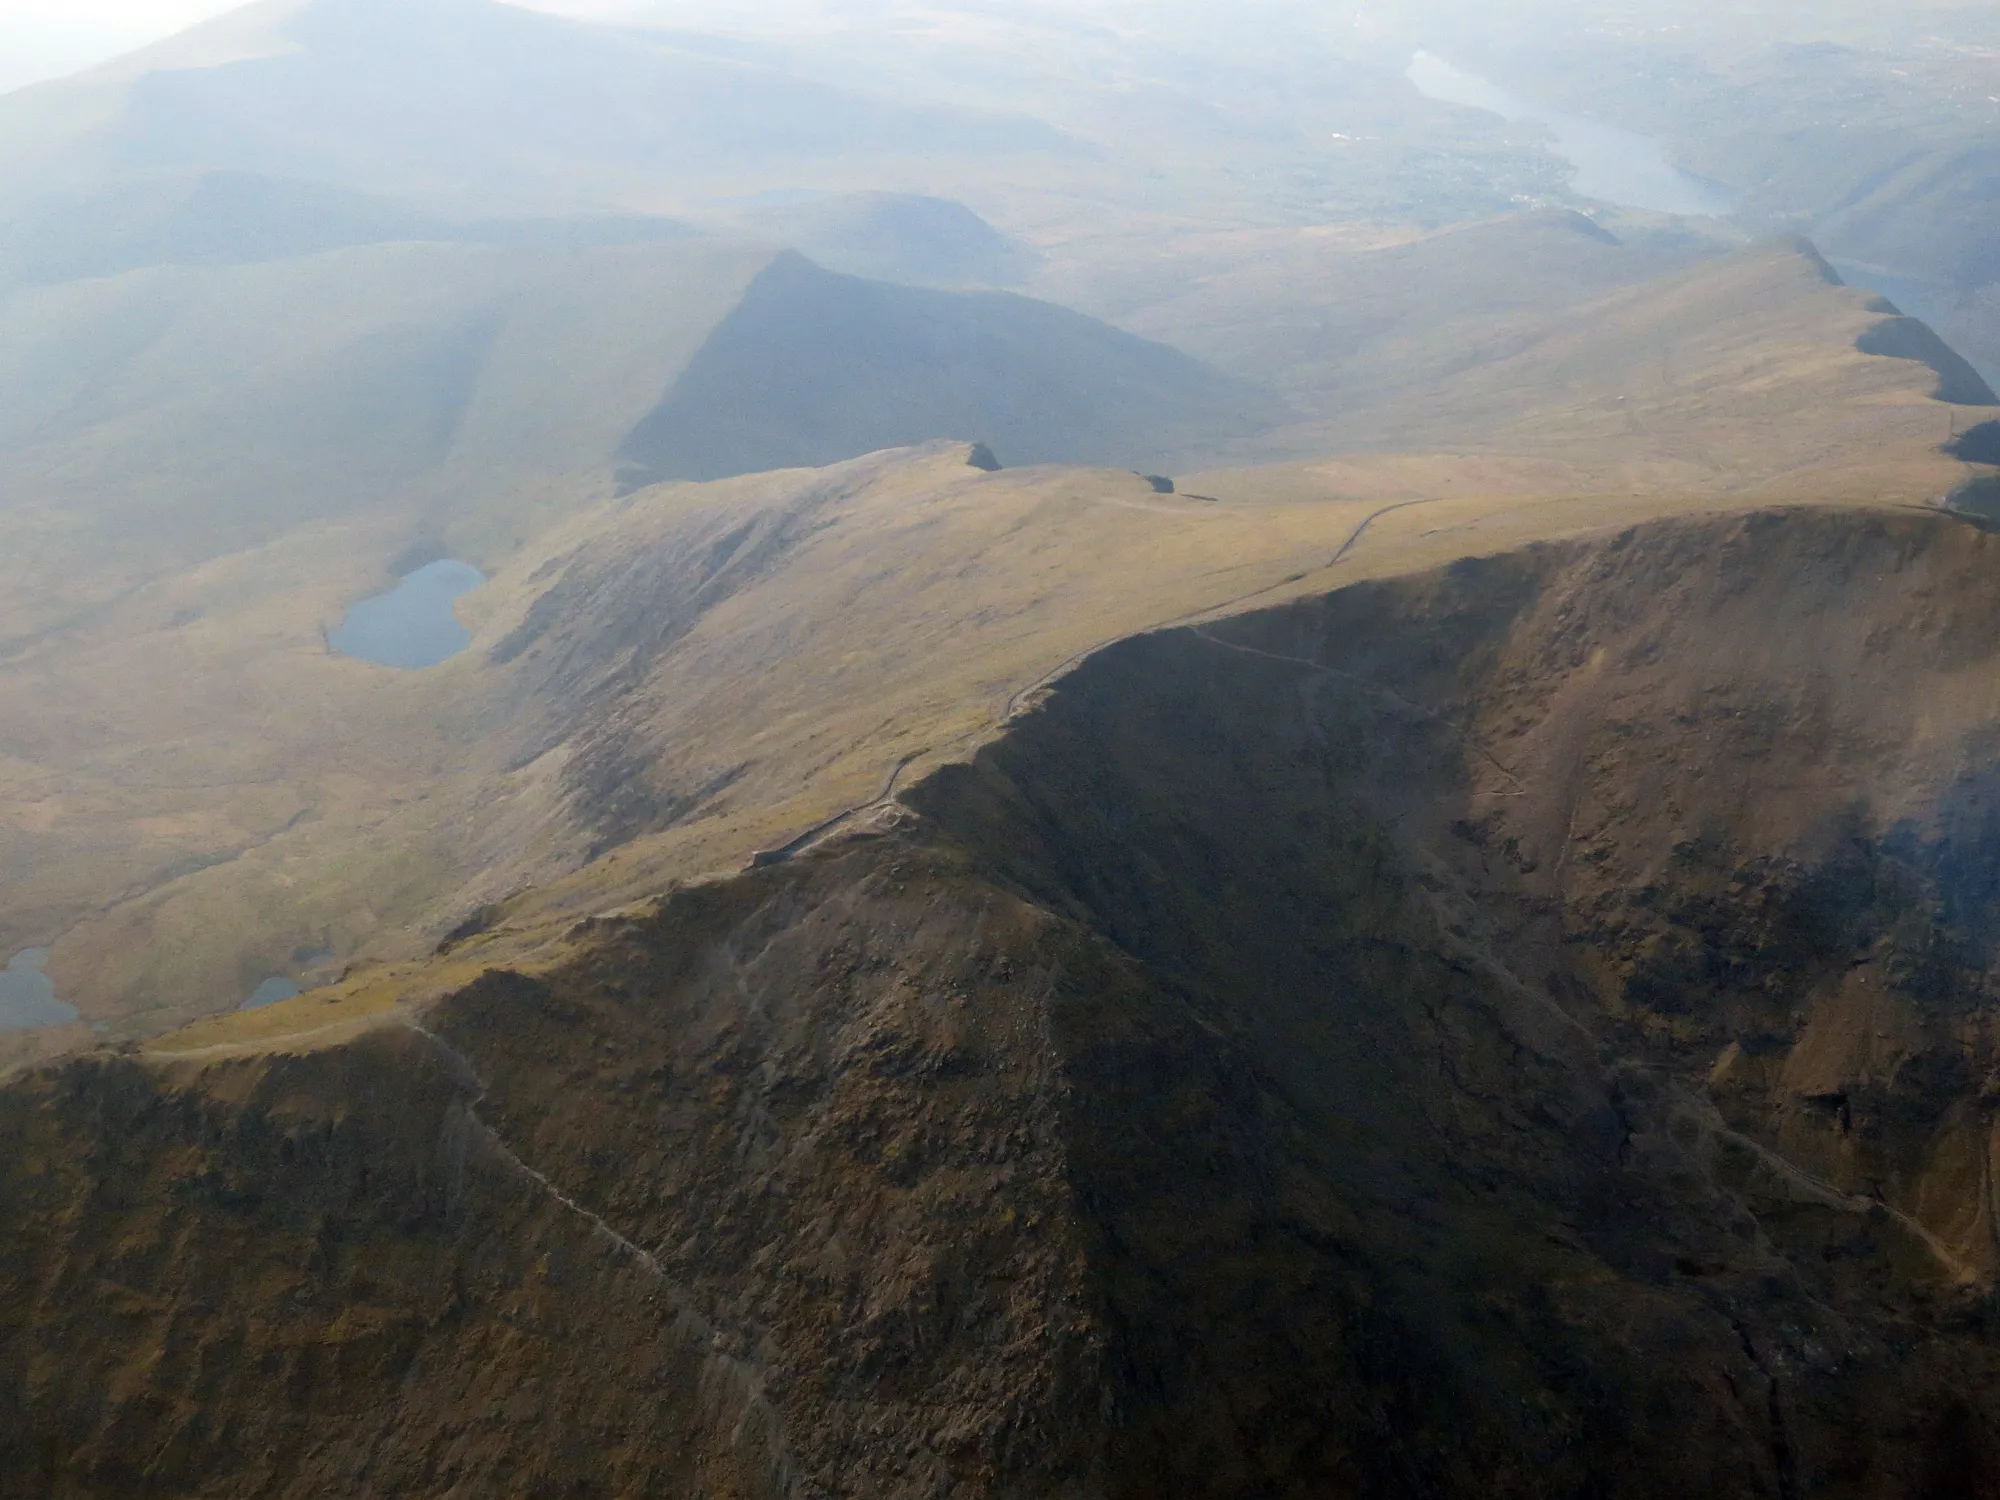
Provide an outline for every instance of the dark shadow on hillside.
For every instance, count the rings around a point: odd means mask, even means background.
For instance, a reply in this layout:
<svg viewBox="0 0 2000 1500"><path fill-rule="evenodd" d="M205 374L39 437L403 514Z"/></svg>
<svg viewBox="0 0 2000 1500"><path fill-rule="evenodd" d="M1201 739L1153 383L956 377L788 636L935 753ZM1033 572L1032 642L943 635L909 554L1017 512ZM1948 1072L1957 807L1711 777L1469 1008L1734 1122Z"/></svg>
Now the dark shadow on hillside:
<svg viewBox="0 0 2000 1500"><path fill-rule="evenodd" d="M827 465L869 452L942 438L984 438L1006 464L1091 463L1152 469L1165 452L1262 429L1279 415L1275 399L1175 350L1059 307L1006 293L950 293L867 281L827 272L797 253L787 253L760 274L663 401L631 434L622 451L624 483L632 487L665 480L706 480L778 468Z"/></svg>
<svg viewBox="0 0 2000 1500"><path fill-rule="evenodd" d="M2000 421L1988 421L1977 425L1956 436L1943 450L1947 455L1969 463L2000 465Z"/></svg>
<svg viewBox="0 0 2000 1500"><path fill-rule="evenodd" d="M1946 506L1953 513L1977 525L1984 530L2000 529L2000 475L1988 475L1973 479L1953 490L1946 498Z"/></svg>
<svg viewBox="0 0 2000 1500"><path fill-rule="evenodd" d="M1972 365L1926 324L1914 318L1899 316L1886 319L1863 334L1856 344L1861 353L1915 361L1930 367L1939 377L1934 399L1960 405L2000 406L2000 399Z"/></svg>

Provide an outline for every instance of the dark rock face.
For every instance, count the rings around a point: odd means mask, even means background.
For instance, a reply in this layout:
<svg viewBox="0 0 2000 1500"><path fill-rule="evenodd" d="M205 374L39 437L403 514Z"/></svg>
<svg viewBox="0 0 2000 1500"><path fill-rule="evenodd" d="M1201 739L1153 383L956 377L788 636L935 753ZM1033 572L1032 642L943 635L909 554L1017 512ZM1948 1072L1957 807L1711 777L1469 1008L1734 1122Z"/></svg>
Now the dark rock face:
<svg viewBox="0 0 2000 1500"><path fill-rule="evenodd" d="M1665 525L1371 586L1100 652L975 760L914 787L903 822L579 931L575 957L541 977L491 973L427 1014L299 1055L83 1061L0 1093L13 1150L0 1177L0 1490L56 1494L590 1494L1321 1497L1989 1497L2000 1493L1992 1171L2000 821L1989 771L2000 542L1950 521L1813 514Z"/></svg>

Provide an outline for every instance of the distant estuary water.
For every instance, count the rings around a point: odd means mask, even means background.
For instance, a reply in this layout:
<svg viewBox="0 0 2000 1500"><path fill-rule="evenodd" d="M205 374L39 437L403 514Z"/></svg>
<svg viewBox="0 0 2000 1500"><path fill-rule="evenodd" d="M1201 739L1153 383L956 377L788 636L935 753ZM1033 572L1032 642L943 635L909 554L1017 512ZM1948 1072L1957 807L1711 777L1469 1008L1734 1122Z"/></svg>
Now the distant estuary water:
<svg viewBox="0 0 2000 1500"><path fill-rule="evenodd" d="M479 570L462 562L443 560L426 565L403 577L392 591L355 604L328 640L337 651L375 664L404 669L419 669L439 665L468 648L471 636L456 618L455 601L487 581Z"/></svg>
<svg viewBox="0 0 2000 1500"><path fill-rule="evenodd" d="M18 953L0 974L0 1031L22 1031L67 1025L80 1019L80 1013L74 1008L57 1000L54 982L43 972L51 951L37 948Z"/></svg>
<svg viewBox="0 0 2000 1500"><path fill-rule="evenodd" d="M1553 150L1573 166L1573 188L1581 195L1624 206L1675 215L1725 217L1735 211L1735 198L1724 186L1677 169L1657 141L1534 102L1456 67L1432 53L1419 52L1406 75L1426 97L1496 114L1506 119L1532 121L1547 126L1553 134Z"/></svg>

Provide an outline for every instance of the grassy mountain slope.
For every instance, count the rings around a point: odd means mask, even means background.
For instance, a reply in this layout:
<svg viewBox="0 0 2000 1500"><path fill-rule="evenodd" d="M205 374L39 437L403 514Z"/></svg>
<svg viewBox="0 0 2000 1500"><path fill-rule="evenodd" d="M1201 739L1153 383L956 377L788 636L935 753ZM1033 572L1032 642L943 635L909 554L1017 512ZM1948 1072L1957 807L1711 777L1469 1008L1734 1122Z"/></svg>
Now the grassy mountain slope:
<svg viewBox="0 0 2000 1500"><path fill-rule="evenodd" d="M78 1026L0 1040L0 1067L94 1047L0 1087L0 1489L70 1495L621 1494L1628 1500L1995 1499L1993 1032L2000 850L1991 804L1998 542L1935 505L1976 470L1943 450L1982 393L1940 347L1785 243L1715 259L1549 216L1337 258L1302 234L1275 285L1228 251L1202 286L1177 264L1134 306L1284 387L1299 420L1233 454L1306 460L1156 485L1115 468L993 468L986 455L1138 460L1172 441L1228 459L1240 388L1180 355L1041 304L861 284L758 246L377 244L255 265L154 267L0 301L0 550L8 586L0 666L0 953L43 941ZM493 575L460 609L473 649L435 670L403 674L338 656L326 630L401 567L449 551ZM209 34L255 64L257 29L329 12L293 4ZM819 468L659 483L921 439ZM294 1002L235 1012L275 972L315 987ZM1474 274L1497 246L1542 268L1529 285Z"/></svg>
<svg viewBox="0 0 2000 1500"><path fill-rule="evenodd" d="M176 186L131 252L162 262L0 298L0 948L40 944L80 1023L0 1040L0 1493L278 1500L339 1494L1276 1500L2000 1500L2000 1127L1999 538L1938 503L1984 467L1949 446L1993 396L1932 334L1837 281L1801 241L1727 254L1547 214L1443 236L1269 230L1172 244L1121 314L1284 392L1288 417L1194 357L1026 298L889 288L756 245L410 242L361 195L311 188L301 214L364 243L240 254L267 201L210 242ZM616 199L666 191L648 164L709 111L676 191L721 165L754 179L828 146L874 165L925 130L955 163L1047 140L1013 122L793 85L783 57L571 28L471 0L273 0L94 79L1 110L77 112L52 153L64 173L230 168L434 187L502 130L470 197ZM1254 138L1285 110L1239 88L1235 14L1070 106L1163 121L1157 150ZM436 669L397 673L336 654L328 627L407 566L450 553L492 574L459 608L472 648ZM1163 485L1121 468L993 464L1004 459L1241 464ZM610 83L517 121L511 96L573 73ZM311 992L253 1013L235 1007L272 973ZM1082 285L1090 255L1051 255L1042 275ZM1305 154L1280 131L1249 176ZM1304 202L1308 176L1245 197Z"/></svg>
<svg viewBox="0 0 2000 1500"><path fill-rule="evenodd" d="M1319 405L1323 416L1265 440L1265 447L1288 443L1302 455L1352 448L1490 450L1520 453L1599 455L1614 446L1632 467L1681 471L1693 483L1716 484L1818 462L1819 406L1852 402L1848 418L1883 433L1941 442L1978 422L1994 395L1971 369L1923 326L1901 318L1871 294L1842 286L1810 244L1772 240L1584 303L1486 324L1483 358L1451 360L1457 330L1418 315L1390 332L1335 375L1343 401ZM1413 390L1394 374L1408 357L1438 373ZM1936 399L1912 403L1904 396L1914 375Z"/></svg>
<svg viewBox="0 0 2000 1500"><path fill-rule="evenodd" d="M77 1493L317 1494L335 1488L684 1487L717 1494L880 1493L1520 1497L1836 1494L1874 1500L1993 1495L1995 1359L1982 1317L2000 1260L1988 1209L1992 828L1982 763L1995 683L1994 540L1954 520L1860 509L1684 519L1492 556L1134 639L1096 655L975 755L914 782L892 819L798 857L582 924L531 974L447 962L435 1003L382 1012L323 996L19 1080L0 1094L18 1150L0 1168L0 1388L11 1402L0 1467L19 1486Z"/></svg>
<svg viewBox="0 0 2000 1500"><path fill-rule="evenodd" d="M1376 245L1330 228L1185 237L1144 264L1054 260L1035 289L1206 357L1223 367L1273 385L1312 405L1376 405L1507 353L1549 318L1714 257L1727 247L1689 237L1635 235L1628 243L1580 213L1536 211Z"/></svg>

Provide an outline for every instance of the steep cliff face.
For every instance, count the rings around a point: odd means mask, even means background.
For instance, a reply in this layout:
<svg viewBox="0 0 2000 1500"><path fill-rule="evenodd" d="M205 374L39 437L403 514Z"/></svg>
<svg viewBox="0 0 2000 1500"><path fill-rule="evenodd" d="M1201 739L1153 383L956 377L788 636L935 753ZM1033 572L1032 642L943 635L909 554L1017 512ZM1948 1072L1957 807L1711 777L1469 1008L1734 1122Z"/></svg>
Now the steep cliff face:
<svg viewBox="0 0 2000 1500"><path fill-rule="evenodd" d="M0 1488L20 1495L691 1492L745 1497L772 1494L756 1393L704 1325L667 1296L644 1260L569 1206L480 1127L463 1065L418 1033L394 1030L304 1057L222 1062L164 1076L131 1060L89 1062L16 1088L7 1099L9 1220L0 1290L6 1351Z"/></svg>
<svg viewBox="0 0 2000 1500"><path fill-rule="evenodd" d="M923 779L892 818L783 862L578 927L563 962L533 974L494 972L422 1013L327 1031L306 999L294 1040L80 1060L0 1092L12 1150L0 1181L0 1490L64 1495L591 1494L1321 1497L1980 1497L2000 1494L2000 1363L1994 1343L1992 948L2000 927L2000 843L1983 771L2000 701L2000 541L1941 518L1792 513L1662 525L1460 565L1111 647L1066 677L974 760Z"/></svg>
<svg viewBox="0 0 2000 1500"><path fill-rule="evenodd" d="M1389 1371L1408 1403L1355 1451L1405 1466L1351 1485L1358 1492L1500 1494L1975 1494L1992 1471L1992 973L1994 830L1983 791L1995 680L1991 542L1969 530L1917 519L1827 520L1797 514L1643 529L1606 543L1535 550L1124 645L1098 657L975 767L941 774L913 800L1034 898L1105 934L1193 1004L1299 1124L1298 1156L1262 1149L1259 1164L1340 1206L1339 1219L1269 1219L1302 1264L1358 1263L1356 1303L1395 1329ZM1176 1327L1188 1349L1274 1275L1219 1271L1225 1259L1139 1256L1160 1289L1144 1326ZM1272 1346L1220 1365L1160 1408L1162 1443L1185 1443L1234 1388L1289 1389L1304 1370ZM1351 1418L1294 1427L1323 1457Z"/></svg>

